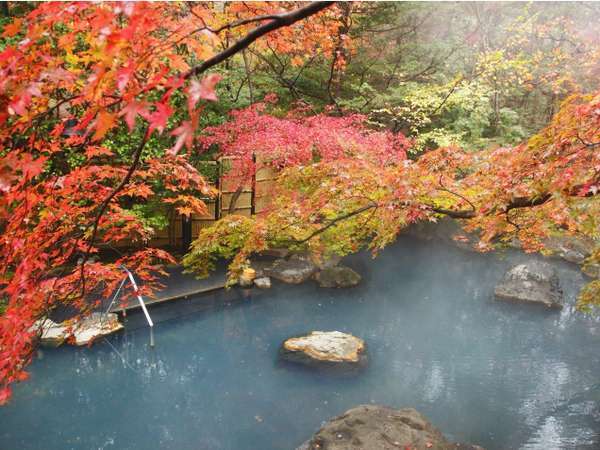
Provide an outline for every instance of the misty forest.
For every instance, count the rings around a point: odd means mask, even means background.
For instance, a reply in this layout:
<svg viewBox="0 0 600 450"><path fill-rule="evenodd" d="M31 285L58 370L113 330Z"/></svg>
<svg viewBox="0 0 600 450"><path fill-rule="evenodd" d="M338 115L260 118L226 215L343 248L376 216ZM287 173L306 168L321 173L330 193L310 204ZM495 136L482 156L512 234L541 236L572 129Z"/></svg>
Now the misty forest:
<svg viewBox="0 0 600 450"><path fill-rule="evenodd" d="M600 2L15 2L1 1L0 12L0 448L8 450L120 449L243 450L600 449L600 42Z"/></svg>

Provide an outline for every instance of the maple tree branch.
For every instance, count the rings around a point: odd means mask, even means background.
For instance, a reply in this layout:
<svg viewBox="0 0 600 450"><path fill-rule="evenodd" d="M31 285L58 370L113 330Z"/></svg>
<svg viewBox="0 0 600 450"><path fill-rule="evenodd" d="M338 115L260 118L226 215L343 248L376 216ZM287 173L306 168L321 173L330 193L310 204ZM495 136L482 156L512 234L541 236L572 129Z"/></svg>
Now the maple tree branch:
<svg viewBox="0 0 600 450"><path fill-rule="evenodd" d="M226 29L230 29L251 23L264 21L267 20L277 20L280 15L274 14L267 14L245 19L241 19L237 21L228 23L222 26L217 29L213 29L206 27L207 30L212 32L218 34Z"/></svg>
<svg viewBox="0 0 600 450"><path fill-rule="evenodd" d="M324 2L313 2L303 7L293 11L281 14L274 15L272 20L251 30L246 36L224 50L205 61L201 64L193 67L183 75L183 79L188 79L193 76L197 76L212 67L220 63L251 45L254 41L267 34L278 29L292 25L296 22L311 16L333 5L335 2L329 1Z"/></svg>
<svg viewBox="0 0 600 450"><path fill-rule="evenodd" d="M318 13L336 3L329 1L327 2L314 2L294 11L275 15L271 17L259 16L252 19L246 19L246 23L271 19L271 21L255 28L244 37L231 46L199 65L192 68L183 75L184 80L200 74L246 48L259 38L277 29L291 25L296 22ZM92 231L87 248L82 259L80 271L81 287L81 297L85 296L85 266L94 244L98 232L100 221L110 203L121 190L127 185L134 173L140 161L142 152L149 138L147 131L134 153L132 161L125 176L100 205L92 226ZM241 21L230 23L230 27L242 25ZM331 223L328 227L334 225Z"/></svg>
<svg viewBox="0 0 600 450"><path fill-rule="evenodd" d="M553 194L549 192L545 192L533 196L525 197L514 197L501 209L502 213L507 213L513 209L528 208L539 206L544 204L553 199ZM477 213L476 210L454 210L431 207L432 211L442 214L447 215L452 218L467 219L475 217ZM575 185L566 194L571 197L591 197L598 194L592 192L588 192L583 195L579 195L580 190L582 189L582 185Z"/></svg>
<svg viewBox="0 0 600 450"><path fill-rule="evenodd" d="M357 209L336 217L328 221L326 225L314 231L304 238L299 240L295 239L291 239L290 241L296 244L302 244L307 242L316 236L326 231L337 223L350 218L357 215L374 208L379 206L375 203L370 203Z"/></svg>
<svg viewBox="0 0 600 450"><path fill-rule="evenodd" d="M248 58L246 52L247 51L242 51L244 66L248 83L250 102L252 104L254 103L253 86L252 87L251 72L249 67Z"/></svg>
<svg viewBox="0 0 600 450"><path fill-rule="evenodd" d="M127 185L134 173L138 165L141 158L142 152L149 138L149 133L144 131L144 137L136 149L133 155L133 159L124 178L121 181L104 200L100 205L96 216L92 225L92 233L85 253L82 259L80 271L81 287L81 296L85 297L85 265L92 249L97 235L100 221L103 215L106 211L110 203L121 190Z"/></svg>
<svg viewBox="0 0 600 450"><path fill-rule="evenodd" d="M578 134L576 137L579 142L586 147L592 149L598 146L600 146L600 142L587 142L582 139Z"/></svg>
<svg viewBox="0 0 600 450"><path fill-rule="evenodd" d="M514 209L525 208L539 206L549 201L552 197L552 193L545 193L537 196L527 197L513 197L502 209L502 213L507 213ZM469 219L474 218L477 214L476 209L466 210L456 210L434 207L430 207L433 212L446 215L452 218L461 219Z"/></svg>
<svg viewBox="0 0 600 450"><path fill-rule="evenodd" d="M454 92L460 83L464 80L464 76L462 74L455 82L447 94L443 99L441 102L434 110L431 114L431 116L433 116L439 111L440 111L450 97Z"/></svg>
<svg viewBox="0 0 600 450"><path fill-rule="evenodd" d="M476 211L470 210L454 210L430 206L431 211L441 214L446 215L452 218L461 219L468 219L476 217Z"/></svg>
<svg viewBox="0 0 600 450"><path fill-rule="evenodd" d="M552 193L543 193L536 196L528 197L513 197L503 210L506 212L515 209L532 207L539 206L549 201L552 197Z"/></svg>
<svg viewBox="0 0 600 450"><path fill-rule="evenodd" d="M44 118L50 115L62 105L80 97L82 95L74 95L62 99L57 101L57 103L51 107L39 114L35 117L32 120L32 122L36 121L40 121Z"/></svg>
<svg viewBox="0 0 600 450"><path fill-rule="evenodd" d="M467 198L464 196L458 193L448 189L443 183L442 176L443 175L440 175L439 182L440 186L439 190L449 193L458 197L467 203L468 203L471 208L472 211L474 212L476 209L475 205Z"/></svg>

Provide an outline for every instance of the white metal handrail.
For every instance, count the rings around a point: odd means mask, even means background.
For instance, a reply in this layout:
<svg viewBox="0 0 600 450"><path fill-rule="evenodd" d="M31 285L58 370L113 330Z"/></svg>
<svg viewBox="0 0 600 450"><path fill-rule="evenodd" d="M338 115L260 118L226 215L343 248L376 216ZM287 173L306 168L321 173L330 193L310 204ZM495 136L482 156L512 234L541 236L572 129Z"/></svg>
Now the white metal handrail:
<svg viewBox="0 0 600 450"><path fill-rule="evenodd" d="M148 324L150 328L150 346L153 347L155 346L153 329L154 325L152 320L149 314L144 301L142 297L139 293L138 287L132 272L123 265L120 267L125 271L127 275L122 281L114 296L105 312L106 315L110 310L113 304L117 298L126 281L129 280L133 286L134 292L142 309Z"/></svg>

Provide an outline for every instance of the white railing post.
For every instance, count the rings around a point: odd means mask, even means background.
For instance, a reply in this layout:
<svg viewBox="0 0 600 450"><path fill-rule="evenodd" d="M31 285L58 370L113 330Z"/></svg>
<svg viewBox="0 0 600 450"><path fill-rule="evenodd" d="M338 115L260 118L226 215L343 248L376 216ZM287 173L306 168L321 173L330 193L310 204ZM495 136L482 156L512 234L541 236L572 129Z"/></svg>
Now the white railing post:
<svg viewBox="0 0 600 450"><path fill-rule="evenodd" d="M150 346L153 347L155 346L154 336L153 329L154 325L152 320L149 314L144 301L139 292L137 284L134 277L130 270L123 265L120 267L126 272L127 276L123 281L120 286L111 303L112 304L116 298L116 296L122 288L123 284L128 277L134 289L134 294L135 294L142 309L148 324L150 328ZM126 310L124 307L124 314Z"/></svg>

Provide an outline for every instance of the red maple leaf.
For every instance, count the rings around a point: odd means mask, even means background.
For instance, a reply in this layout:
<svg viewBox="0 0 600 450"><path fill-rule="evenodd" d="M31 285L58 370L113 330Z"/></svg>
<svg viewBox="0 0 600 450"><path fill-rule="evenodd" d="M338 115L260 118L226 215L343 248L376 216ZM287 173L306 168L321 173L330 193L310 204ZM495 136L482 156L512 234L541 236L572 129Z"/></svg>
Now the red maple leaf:
<svg viewBox="0 0 600 450"><path fill-rule="evenodd" d="M195 106L200 99L211 101L217 101L218 99L215 92L216 84L223 78L218 74L210 74L200 82L193 79L188 90L188 107L190 111L194 109Z"/></svg>
<svg viewBox="0 0 600 450"><path fill-rule="evenodd" d="M188 149L191 150L193 145L194 132L192 124L190 121L185 121L179 127L172 131L171 135L178 136L175 145L171 148L166 152L173 155L177 154L184 144L185 144Z"/></svg>
<svg viewBox="0 0 600 450"><path fill-rule="evenodd" d="M120 111L119 116L124 116L124 119L130 131L134 130L136 117L140 115L143 117L148 118L150 114L148 111L147 104L142 102L131 101Z"/></svg>
<svg viewBox="0 0 600 450"><path fill-rule="evenodd" d="M151 113L147 116L147 120L149 121L150 125L148 132L150 135L154 130L158 130L159 133L162 133L167 124L169 118L173 113L173 109L168 105L164 103L155 103L156 110Z"/></svg>

